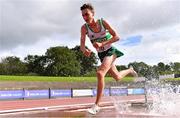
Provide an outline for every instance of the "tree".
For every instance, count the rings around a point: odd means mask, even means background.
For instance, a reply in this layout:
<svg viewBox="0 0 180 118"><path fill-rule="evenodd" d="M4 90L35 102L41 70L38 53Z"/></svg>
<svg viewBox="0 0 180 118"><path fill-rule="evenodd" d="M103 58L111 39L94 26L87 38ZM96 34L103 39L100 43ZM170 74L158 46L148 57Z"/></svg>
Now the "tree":
<svg viewBox="0 0 180 118"><path fill-rule="evenodd" d="M124 70L128 68L124 65L117 65L116 67L118 71Z"/></svg>
<svg viewBox="0 0 180 118"><path fill-rule="evenodd" d="M5 65L2 63L0 63L0 75L4 75L5 73Z"/></svg>
<svg viewBox="0 0 180 118"><path fill-rule="evenodd" d="M160 74L160 75L164 75L166 70L165 68L165 64L163 62L159 62L157 66L158 66L158 70Z"/></svg>
<svg viewBox="0 0 180 118"><path fill-rule="evenodd" d="M173 73L172 70L171 66L167 64L165 66L165 74L172 74Z"/></svg>
<svg viewBox="0 0 180 118"><path fill-rule="evenodd" d="M77 61L76 56L76 54L71 50L67 48L69 47L62 47L58 46L60 47L52 47L48 49L45 55L47 59L47 66L46 71L47 75L56 76L78 76L80 73L80 63Z"/></svg>
<svg viewBox="0 0 180 118"><path fill-rule="evenodd" d="M135 68L133 69L139 74L137 75L145 77L149 80L154 79L158 79L159 77L159 72L157 71L157 67L155 66L152 67L152 66L145 64L147 63L141 62L132 62L134 63L129 63L128 66L129 68L131 65Z"/></svg>
<svg viewBox="0 0 180 118"><path fill-rule="evenodd" d="M1 68L3 68L3 74L8 75L22 75L26 73L27 71L27 69L25 63L23 63L20 59L20 58L14 56L10 56L8 57L7 57L3 59L2 58Z"/></svg>
<svg viewBox="0 0 180 118"><path fill-rule="evenodd" d="M134 63L129 63L128 66L129 67L132 65L134 69L138 74L140 76L146 76L147 73L149 68L149 65L148 65L143 62L132 62Z"/></svg>
<svg viewBox="0 0 180 118"><path fill-rule="evenodd" d="M80 64L80 74L83 75L84 75L94 70L96 67L98 61L96 55L95 57L95 53L92 53L90 57L88 57L84 56L84 55L80 49L80 46L77 46L71 49L71 50L75 52L76 56L76 58Z"/></svg>
<svg viewBox="0 0 180 118"><path fill-rule="evenodd" d="M180 72L180 63L178 62L173 62L175 63L170 63L170 65L172 69L173 73L179 74Z"/></svg>
<svg viewBox="0 0 180 118"><path fill-rule="evenodd" d="M40 75L45 75L46 74L46 70L47 60L46 56L41 55L43 56L33 55L35 56L31 55L27 55L29 56L25 57L25 59L24 59L27 65L28 71L30 73L32 73Z"/></svg>

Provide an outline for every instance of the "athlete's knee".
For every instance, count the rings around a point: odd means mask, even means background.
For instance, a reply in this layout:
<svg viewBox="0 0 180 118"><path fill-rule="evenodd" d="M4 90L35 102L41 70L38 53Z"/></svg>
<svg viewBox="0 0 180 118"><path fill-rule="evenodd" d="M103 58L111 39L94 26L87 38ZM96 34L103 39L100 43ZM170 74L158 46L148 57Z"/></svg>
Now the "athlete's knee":
<svg viewBox="0 0 180 118"><path fill-rule="evenodd" d="M98 77L103 78L105 76L105 72L102 70L97 70L96 74L97 74Z"/></svg>
<svg viewBox="0 0 180 118"><path fill-rule="evenodd" d="M122 78L124 77L120 74L116 74L116 76L115 74L113 78L117 81L124 79Z"/></svg>
<svg viewBox="0 0 180 118"><path fill-rule="evenodd" d="M118 81L124 78L120 75L119 74L116 78L116 81Z"/></svg>

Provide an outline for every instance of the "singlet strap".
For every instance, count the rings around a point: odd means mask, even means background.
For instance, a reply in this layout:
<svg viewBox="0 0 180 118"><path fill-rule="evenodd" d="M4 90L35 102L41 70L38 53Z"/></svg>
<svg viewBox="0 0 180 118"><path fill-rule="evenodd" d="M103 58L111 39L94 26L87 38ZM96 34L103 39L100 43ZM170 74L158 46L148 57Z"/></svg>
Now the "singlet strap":
<svg viewBox="0 0 180 118"><path fill-rule="evenodd" d="M88 34L89 30L87 23L84 24L86 29L86 34Z"/></svg>
<svg viewBox="0 0 180 118"><path fill-rule="evenodd" d="M103 23L103 18L101 18L100 20L99 18L99 23L101 27L101 31L106 30L106 29Z"/></svg>
<svg viewBox="0 0 180 118"><path fill-rule="evenodd" d="M98 33L102 31L106 30L106 29L103 23L103 18L99 19L98 18L98 23L100 26L100 31L99 32L95 32L90 28L92 27L88 27L90 26L86 23L85 24L87 31L93 33Z"/></svg>

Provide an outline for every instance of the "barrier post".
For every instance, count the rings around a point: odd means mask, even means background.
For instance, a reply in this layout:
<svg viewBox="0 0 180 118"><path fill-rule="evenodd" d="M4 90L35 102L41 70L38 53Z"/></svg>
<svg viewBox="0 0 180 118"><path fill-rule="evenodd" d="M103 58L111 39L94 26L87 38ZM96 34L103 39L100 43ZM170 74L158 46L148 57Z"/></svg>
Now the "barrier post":
<svg viewBox="0 0 180 118"><path fill-rule="evenodd" d="M25 100L25 89L23 87L23 100Z"/></svg>
<svg viewBox="0 0 180 118"><path fill-rule="evenodd" d="M71 98L73 98L73 89L71 87Z"/></svg>
<svg viewBox="0 0 180 118"><path fill-rule="evenodd" d="M51 99L51 88L49 88L49 99Z"/></svg>

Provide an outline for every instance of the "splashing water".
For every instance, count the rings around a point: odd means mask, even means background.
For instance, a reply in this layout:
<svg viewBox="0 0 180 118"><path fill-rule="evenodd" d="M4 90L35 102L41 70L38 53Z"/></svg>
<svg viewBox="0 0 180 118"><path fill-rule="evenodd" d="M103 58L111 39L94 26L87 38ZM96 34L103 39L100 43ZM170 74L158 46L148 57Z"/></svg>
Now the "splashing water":
<svg viewBox="0 0 180 118"><path fill-rule="evenodd" d="M118 98L114 97L112 99L115 107L118 112L119 110L119 114L120 112L121 114L125 112L129 112L130 111L128 107L130 106L126 103L119 100L118 99L120 98L116 97Z"/></svg>
<svg viewBox="0 0 180 118"><path fill-rule="evenodd" d="M128 113L136 113L143 114L141 113L152 115L172 116L176 117L180 115L180 110L179 112L180 106L180 85L173 85L169 83L164 83L154 79L155 80L147 81L146 81L145 85L147 100L146 108L138 110L140 108L136 107L132 108L130 105L118 99L118 97L114 96L112 98L115 108L119 113L119 114Z"/></svg>
<svg viewBox="0 0 180 118"><path fill-rule="evenodd" d="M180 109L180 93L179 86L174 86L168 83L161 83L158 81L150 81L152 82L148 82L146 86L147 92L147 96L151 97L152 99L152 103L153 104L149 105L150 114L153 113L158 113L158 114L174 116L180 115L180 113L178 109Z"/></svg>

